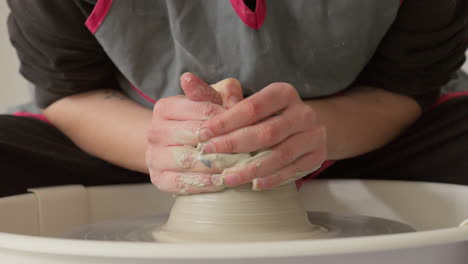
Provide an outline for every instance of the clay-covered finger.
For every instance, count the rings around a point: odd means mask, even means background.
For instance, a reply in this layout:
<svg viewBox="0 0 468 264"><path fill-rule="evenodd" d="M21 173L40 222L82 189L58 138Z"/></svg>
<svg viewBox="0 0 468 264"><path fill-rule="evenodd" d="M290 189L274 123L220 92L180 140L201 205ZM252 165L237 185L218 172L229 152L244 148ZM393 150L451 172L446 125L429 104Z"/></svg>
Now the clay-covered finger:
<svg viewBox="0 0 468 264"><path fill-rule="evenodd" d="M211 139L204 143L204 150L208 153L232 153L251 152L260 149L268 148L281 142L291 135L310 128L316 124L315 113L311 108L305 105L300 105L287 108L283 113L271 117L253 125L245 127Z"/></svg>
<svg viewBox="0 0 468 264"><path fill-rule="evenodd" d="M205 101L201 101L199 102L188 99L186 96L172 96L168 97L162 98L157 101L153 110L153 115L158 118L163 119L175 120L184 121L188 120L197 121L204 121L225 111L225 108L222 106L211 102ZM155 124L155 119L153 119L153 126L158 124Z"/></svg>
<svg viewBox="0 0 468 264"><path fill-rule="evenodd" d="M182 74L180 78L181 87L185 94L190 100L197 101L208 101L215 104L221 105L223 104L221 95L212 87L208 84L192 73L188 72Z"/></svg>
<svg viewBox="0 0 468 264"><path fill-rule="evenodd" d="M189 172L206 173L220 173L225 169L234 166L250 156L248 153L230 154L203 154L200 148L196 148L189 146L168 146L170 147L154 148L148 148L147 157L156 157L154 158L150 158L148 166L151 170L164 171L168 170L171 171Z"/></svg>
<svg viewBox="0 0 468 264"><path fill-rule="evenodd" d="M325 152L325 148L321 148L315 152L309 153L301 157L290 165L273 174L269 176L261 178L257 178L252 181L252 189L258 191L271 189L280 185L292 182L304 177L320 168L320 166L324 161Z"/></svg>
<svg viewBox="0 0 468 264"><path fill-rule="evenodd" d="M223 171L222 175L224 183L229 186L236 186L250 182L256 178L260 178L269 176L288 166L300 157L306 153L313 152L325 146L325 133L323 127L318 126L317 129L311 130L293 135L274 147L269 151L262 153L248 162L227 169ZM315 162L321 162L326 157L318 156L319 160ZM309 166L313 166L313 161Z"/></svg>
<svg viewBox="0 0 468 264"><path fill-rule="evenodd" d="M171 146L169 147L159 148L155 150L154 149L151 151L158 151L158 155L152 155L158 157L151 161L150 168L154 168L155 170L162 171L192 172L201 173L221 173L224 168L218 168L219 164L215 162L207 161L201 158L201 151L193 147L189 146Z"/></svg>
<svg viewBox="0 0 468 264"><path fill-rule="evenodd" d="M216 185L212 183L210 174L194 173L185 173L179 172L165 171L151 176L152 183L162 191L177 194L191 194L209 192L217 192L225 188L222 186Z"/></svg>
<svg viewBox="0 0 468 264"><path fill-rule="evenodd" d="M228 133L237 129L253 124L282 110L291 103L300 100L294 87L288 84L282 83L275 83L266 87L255 94L247 98L236 104L231 108L224 112L209 119L204 125L200 131L199 136L199 141L206 141L211 138Z"/></svg>

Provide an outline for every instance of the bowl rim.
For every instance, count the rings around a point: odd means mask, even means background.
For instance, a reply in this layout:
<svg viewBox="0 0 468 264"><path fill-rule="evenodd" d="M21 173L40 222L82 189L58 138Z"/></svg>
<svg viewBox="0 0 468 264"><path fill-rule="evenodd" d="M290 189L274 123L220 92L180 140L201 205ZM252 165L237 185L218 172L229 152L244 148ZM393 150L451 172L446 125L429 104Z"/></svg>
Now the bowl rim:
<svg viewBox="0 0 468 264"><path fill-rule="evenodd" d="M50 255L68 255L80 257L121 258L152 259L210 259L229 258L234 259L247 258L317 256L322 255L356 253L382 251L404 248L413 248L434 245L468 241L468 227L456 227L451 228L400 234L392 234L363 237L327 239L317 240L261 242L233 243L173 243L131 242L109 241L88 241L58 238L40 237L6 233L0 233L0 251L7 250Z"/></svg>

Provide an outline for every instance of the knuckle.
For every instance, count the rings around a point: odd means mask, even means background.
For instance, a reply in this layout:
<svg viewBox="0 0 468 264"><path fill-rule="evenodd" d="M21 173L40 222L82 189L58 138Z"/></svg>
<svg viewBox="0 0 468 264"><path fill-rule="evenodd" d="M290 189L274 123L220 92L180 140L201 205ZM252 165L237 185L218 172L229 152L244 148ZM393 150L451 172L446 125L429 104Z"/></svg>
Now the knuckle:
<svg viewBox="0 0 468 264"><path fill-rule="evenodd" d="M160 129L154 128L147 130L147 139L149 144L156 145L160 143L161 139L161 133Z"/></svg>
<svg viewBox="0 0 468 264"><path fill-rule="evenodd" d="M285 97L286 98L292 98L297 96L297 92L295 87L292 85L288 83L282 82L278 83L277 84L276 89L277 89L280 95Z"/></svg>
<svg viewBox="0 0 468 264"><path fill-rule="evenodd" d="M273 83L268 86L268 89L270 89L272 93L277 94L282 94L284 92L283 83L279 82L275 82L277 83Z"/></svg>
<svg viewBox="0 0 468 264"><path fill-rule="evenodd" d="M314 124L316 120L316 114L314 110L310 107L306 105L302 106L304 107L302 111L302 119L306 126L307 125Z"/></svg>
<svg viewBox="0 0 468 264"><path fill-rule="evenodd" d="M264 145L266 145L270 146L275 143L278 138L280 130L277 127L273 126L266 126L262 128L261 128L259 132L260 140Z"/></svg>
<svg viewBox="0 0 468 264"><path fill-rule="evenodd" d="M246 177L249 182L252 179L257 178L262 176L263 175L259 175L259 163L255 163L248 167Z"/></svg>
<svg viewBox="0 0 468 264"><path fill-rule="evenodd" d="M177 164L179 168L184 169L188 169L192 167L193 167L194 161L194 157L193 157L191 152L189 151L185 151L181 153L179 157L176 161L176 165Z"/></svg>
<svg viewBox="0 0 468 264"><path fill-rule="evenodd" d="M214 104L213 104L209 102L203 102L201 105L201 112L204 118L205 117L211 117L217 114L217 109Z"/></svg>
<svg viewBox="0 0 468 264"><path fill-rule="evenodd" d="M191 126L190 131L193 135L197 135L197 134L201 128L202 124L201 122L196 122Z"/></svg>
<svg viewBox="0 0 468 264"><path fill-rule="evenodd" d="M258 173L258 169L257 165L253 164L249 165L239 174L241 184L250 182L251 181L255 178L257 178L259 177Z"/></svg>
<svg viewBox="0 0 468 264"><path fill-rule="evenodd" d="M223 152L231 153L236 152L234 141L232 138L226 137L217 144L220 144L216 147L217 150L219 145L219 150Z"/></svg>
<svg viewBox="0 0 468 264"><path fill-rule="evenodd" d="M287 148L282 148L278 153L278 157L277 157L279 164L283 165L283 166L288 164L293 160L294 154L292 150L293 149Z"/></svg>
<svg viewBox="0 0 468 264"><path fill-rule="evenodd" d="M218 118L213 121L214 123L213 129L214 131L223 132L227 130L226 124L224 120L219 118Z"/></svg>
<svg viewBox="0 0 468 264"><path fill-rule="evenodd" d="M312 128L315 126L317 126L315 115L312 110L305 109L302 113L298 118L299 122L301 122L300 127L301 125L301 129L306 130L314 129Z"/></svg>
<svg viewBox="0 0 468 264"><path fill-rule="evenodd" d="M288 83L283 82L279 84L283 85L282 86L282 88L283 90L289 92L287 93L295 92L295 87L292 85Z"/></svg>
<svg viewBox="0 0 468 264"><path fill-rule="evenodd" d="M257 116L260 112L260 105L257 103L251 100L247 101L245 101L245 113L248 119L249 118L253 118Z"/></svg>
<svg viewBox="0 0 468 264"><path fill-rule="evenodd" d="M165 97L164 98L160 98L156 103L154 107L153 112L156 115L161 115L167 107L170 100L169 98Z"/></svg>

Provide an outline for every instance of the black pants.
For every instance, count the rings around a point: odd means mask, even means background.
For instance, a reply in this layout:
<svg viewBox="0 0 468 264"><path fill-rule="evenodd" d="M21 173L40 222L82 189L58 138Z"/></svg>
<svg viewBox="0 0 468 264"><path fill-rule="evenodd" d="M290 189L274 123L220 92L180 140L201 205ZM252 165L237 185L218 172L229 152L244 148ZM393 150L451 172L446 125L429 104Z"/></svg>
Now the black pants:
<svg viewBox="0 0 468 264"><path fill-rule="evenodd" d="M356 158L340 161L320 174L318 178L342 178L385 179L442 182L468 185L468 97L460 97L451 100L426 113L396 140L380 149ZM31 118L0 115L0 197L27 192L26 188L69 184L98 185L149 182L149 176L117 167L87 154L78 148L61 132L50 124Z"/></svg>

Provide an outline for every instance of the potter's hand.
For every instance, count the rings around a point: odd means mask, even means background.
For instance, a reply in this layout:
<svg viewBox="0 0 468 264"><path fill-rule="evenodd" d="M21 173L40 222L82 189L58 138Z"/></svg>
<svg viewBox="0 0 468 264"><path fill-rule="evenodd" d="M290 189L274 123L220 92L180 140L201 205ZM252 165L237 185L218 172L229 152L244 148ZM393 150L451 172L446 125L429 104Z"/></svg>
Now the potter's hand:
<svg viewBox="0 0 468 264"><path fill-rule="evenodd" d="M163 191L175 193L192 193L217 191L224 188L211 183L211 173L220 173L225 167L208 166L198 159L199 151L194 147L199 143L196 134L203 122L213 116L222 112L236 102L233 98L242 98L242 91L238 82L232 79L223 80L212 87L207 84L192 74L188 73L181 76L181 85L187 96L174 96L160 99L154 107L152 122L148 135L148 146L146 154L146 160L153 184Z"/></svg>
<svg viewBox="0 0 468 264"><path fill-rule="evenodd" d="M212 89L202 80L193 74L188 72L181 75L181 85L185 94L187 98L193 101L208 101L212 103L221 105L226 108L230 108L236 103L243 99L242 87L240 83L237 79L232 78L228 78L221 81L215 84L211 85Z"/></svg>
<svg viewBox="0 0 468 264"><path fill-rule="evenodd" d="M285 83L273 83L250 97L238 103L231 108L211 118L203 124L199 133L199 140L204 142L204 153L233 153L250 152L266 148L272 149L248 163L235 166L224 170L222 174L214 175L220 178L212 181L229 186L235 186L253 181L253 190L270 189L282 183L291 181L304 176L318 168L324 161L326 157L326 129L316 121L315 111L303 102L292 85Z"/></svg>

